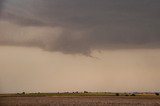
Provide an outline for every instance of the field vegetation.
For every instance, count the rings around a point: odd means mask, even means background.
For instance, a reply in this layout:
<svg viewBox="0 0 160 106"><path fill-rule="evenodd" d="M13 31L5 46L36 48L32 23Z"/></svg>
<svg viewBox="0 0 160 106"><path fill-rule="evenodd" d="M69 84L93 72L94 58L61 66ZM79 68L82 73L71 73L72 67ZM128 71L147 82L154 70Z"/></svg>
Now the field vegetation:
<svg viewBox="0 0 160 106"><path fill-rule="evenodd" d="M25 92L13 94L0 94L0 106L160 106L160 98L159 93L119 93L101 92L90 92L84 91L86 92L72 92L54 93L39 93L41 92L35 93L25 93Z"/></svg>

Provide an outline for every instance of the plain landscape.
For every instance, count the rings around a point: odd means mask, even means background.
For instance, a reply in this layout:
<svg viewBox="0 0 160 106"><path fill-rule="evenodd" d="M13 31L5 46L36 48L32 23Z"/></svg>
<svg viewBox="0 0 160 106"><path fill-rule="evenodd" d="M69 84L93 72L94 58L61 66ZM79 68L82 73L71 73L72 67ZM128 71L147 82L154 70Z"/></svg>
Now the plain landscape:
<svg viewBox="0 0 160 106"><path fill-rule="evenodd" d="M0 106L160 106L160 0L0 0Z"/></svg>
<svg viewBox="0 0 160 106"><path fill-rule="evenodd" d="M23 93L13 94L6 94L0 95L0 106L160 106L160 97L157 92L154 96L154 94L142 94L120 93L76 93L78 92L70 93L38 93L24 94L24 91Z"/></svg>

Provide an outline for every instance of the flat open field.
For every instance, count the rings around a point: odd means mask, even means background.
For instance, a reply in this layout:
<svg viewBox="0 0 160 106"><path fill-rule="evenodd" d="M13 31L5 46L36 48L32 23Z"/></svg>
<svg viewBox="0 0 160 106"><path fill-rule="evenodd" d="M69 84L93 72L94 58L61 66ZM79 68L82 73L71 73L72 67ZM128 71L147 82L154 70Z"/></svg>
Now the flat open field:
<svg viewBox="0 0 160 106"><path fill-rule="evenodd" d="M53 96L54 97L49 96L45 96L43 97L0 97L0 106L160 106L160 97L153 96L137 96L133 97L127 96L89 96Z"/></svg>

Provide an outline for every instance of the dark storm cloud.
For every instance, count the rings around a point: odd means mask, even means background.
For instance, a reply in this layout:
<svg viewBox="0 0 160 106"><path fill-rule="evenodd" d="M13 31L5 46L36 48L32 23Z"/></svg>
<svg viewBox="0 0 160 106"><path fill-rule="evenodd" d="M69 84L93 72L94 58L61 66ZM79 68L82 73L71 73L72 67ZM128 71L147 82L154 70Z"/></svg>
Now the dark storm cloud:
<svg viewBox="0 0 160 106"><path fill-rule="evenodd" d="M65 53L69 53L73 54L77 53L88 54L93 50L117 49L138 48L160 48L160 13L160 1L158 0L5 0L5 2L1 19L9 21L19 25L23 27L33 26L34 27L40 27L44 26L49 27L61 27L64 31L56 37L58 38L52 37L54 35L46 35L49 39L49 41L45 39L38 40L37 45L36 45L33 40L28 41L28 43L34 44L33 46L38 46L46 50L53 51L59 51ZM27 45L27 42L23 43L24 42L19 43L15 41L13 44L20 45ZM7 41L12 44L11 40Z"/></svg>
<svg viewBox="0 0 160 106"><path fill-rule="evenodd" d="M0 14L1 12L1 11L3 7L2 8L4 0L1 0L0 3Z"/></svg>

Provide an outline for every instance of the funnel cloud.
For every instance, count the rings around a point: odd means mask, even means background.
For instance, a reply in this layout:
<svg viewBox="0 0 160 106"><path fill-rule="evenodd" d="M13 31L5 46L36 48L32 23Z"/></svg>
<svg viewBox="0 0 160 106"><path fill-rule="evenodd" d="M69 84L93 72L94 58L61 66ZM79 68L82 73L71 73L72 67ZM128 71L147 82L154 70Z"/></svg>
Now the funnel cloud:
<svg viewBox="0 0 160 106"><path fill-rule="evenodd" d="M160 1L158 0L107 0L43 0L1 0L0 3L0 41L0 45L4 45L32 47L38 47L43 49L43 50L60 52L68 54L80 54L89 55L95 50L120 49L136 49L143 48L148 49L160 48L160 13Z"/></svg>

